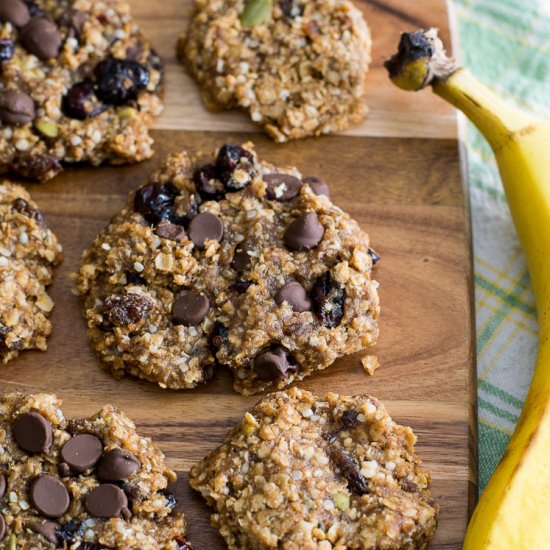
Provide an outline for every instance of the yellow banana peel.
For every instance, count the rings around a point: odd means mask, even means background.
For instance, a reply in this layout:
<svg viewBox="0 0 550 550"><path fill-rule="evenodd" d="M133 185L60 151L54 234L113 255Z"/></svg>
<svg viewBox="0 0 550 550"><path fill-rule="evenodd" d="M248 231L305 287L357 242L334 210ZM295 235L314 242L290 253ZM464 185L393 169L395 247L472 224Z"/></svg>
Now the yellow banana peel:
<svg viewBox="0 0 550 550"><path fill-rule="evenodd" d="M434 92L464 112L485 136L494 151L512 215L525 255L536 300L539 325L539 348L531 385L519 420L505 453L481 497L470 521L464 543L464 550L550 550L550 123L521 112L507 104L463 68L457 68L453 60L447 56L435 29L402 34L398 53L386 62L390 77L397 86L407 90L419 90L430 85Z"/></svg>

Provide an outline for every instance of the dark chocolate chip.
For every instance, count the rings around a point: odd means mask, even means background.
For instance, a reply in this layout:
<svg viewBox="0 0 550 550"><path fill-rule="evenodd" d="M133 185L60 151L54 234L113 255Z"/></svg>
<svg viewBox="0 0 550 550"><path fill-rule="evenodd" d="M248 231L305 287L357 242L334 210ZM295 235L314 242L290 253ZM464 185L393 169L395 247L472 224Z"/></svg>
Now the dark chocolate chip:
<svg viewBox="0 0 550 550"><path fill-rule="evenodd" d="M20 36L20 41L27 51L35 55L42 60L47 60L57 57L63 40L55 23L47 17L35 16L21 29Z"/></svg>
<svg viewBox="0 0 550 550"><path fill-rule="evenodd" d="M315 177L307 177L303 179L303 183L309 185L313 192L317 195L323 195L329 197L329 187L327 183L323 180L319 178Z"/></svg>
<svg viewBox="0 0 550 550"><path fill-rule="evenodd" d="M4 474L0 474L0 500L2 499L6 492L7 485L6 478Z"/></svg>
<svg viewBox="0 0 550 550"><path fill-rule="evenodd" d="M0 3L0 21L10 23L16 27L22 27L30 21L31 16L27 7L22 0L2 0Z"/></svg>
<svg viewBox="0 0 550 550"><path fill-rule="evenodd" d="M54 477L46 475L41 475L34 480L30 488L29 493L30 501L34 508L47 517L54 518L61 517L68 509L70 502L69 494L64 484L58 479Z"/></svg>
<svg viewBox="0 0 550 550"><path fill-rule="evenodd" d="M83 26L87 19L86 15L82 12L78 10L73 8L69 8L61 17L59 21L59 26L67 28L69 32L69 36L73 36L79 38L82 33Z"/></svg>
<svg viewBox="0 0 550 550"><path fill-rule="evenodd" d="M208 298L204 295L193 291L189 291L176 299L173 304L172 309L172 318L175 324L190 325L194 326L200 324L210 310L210 303Z"/></svg>
<svg viewBox="0 0 550 550"><path fill-rule="evenodd" d="M314 283L310 292L310 296L313 311L322 323L328 328L334 328L338 326L344 314L344 307L346 296L346 292L345 288L333 280L329 270L318 277Z"/></svg>
<svg viewBox="0 0 550 550"><path fill-rule="evenodd" d="M193 180L197 191L203 200L207 201L210 200L221 200L225 194L225 187L219 178L217 167L211 164L207 164L198 168L193 175Z"/></svg>
<svg viewBox="0 0 550 550"><path fill-rule="evenodd" d="M0 514L0 541L2 541L4 539L6 531L6 526L5 521L1 513Z"/></svg>
<svg viewBox="0 0 550 550"><path fill-rule="evenodd" d="M134 324L148 317L153 307L152 302L145 297L137 294L130 293L128 294L115 294L106 299L102 312L105 320L112 325L117 326L126 326L130 324Z"/></svg>
<svg viewBox="0 0 550 550"><path fill-rule="evenodd" d="M96 117L107 109L107 105L100 101L95 94L94 85L91 81L83 81L73 85L62 99L61 107L63 112L67 117L79 120L83 120Z"/></svg>
<svg viewBox="0 0 550 550"><path fill-rule="evenodd" d="M289 354L282 346L272 346L272 348L257 357L254 364L254 369L259 379L267 381L273 381L285 378L288 372L294 372L298 369L296 366L289 363Z"/></svg>
<svg viewBox="0 0 550 550"><path fill-rule="evenodd" d="M48 452L52 443L52 427L50 422L41 415L35 412L23 413L15 419L12 425L13 436L20 448L29 453L37 453Z"/></svg>
<svg viewBox="0 0 550 550"><path fill-rule="evenodd" d="M282 202L291 200L298 195L303 185L301 180L296 177L289 174L281 173L273 173L264 176L263 178L267 185L266 191L267 197L271 200L277 200Z"/></svg>
<svg viewBox="0 0 550 550"><path fill-rule="evenodd" d="M120 517L124 508L128 509L128 500L122 489L115 485L111 484L101 484L90 492L85 499L85 507L89 514L95 517L104 518Z"/></svg>
<svg viewBox="0 0 550 550"><path fill-rule="evenodd" d="M96 436L89 434L79 434L70 439L63 447L61 451L61 457L63 461L67 463L74 472L80 473L94 466L101 456L103 451L103 444Z"/></svg>
<svg viewBox="0 0 550 550"><path fill-rule="evenodd" d="M369 246L368 253L371 257L373 266L375 266L381 261L381 257L371 248Z"/></svg>
<svg viewBox="0 0 550 550"><path fill-rule="evenodd" d="M238 294L242 294L246 292L248 289L253 283L248 281L236 281L229 286L229 289L238 293Z"/></svg>
<svg viewBox="0 0 550 550"><path fill-rule="evenodd" d="M140 464L137 458L129 451L117 448L105 453L99 462L98 473L98 478L102 481L120 481L125 480L140 469Z"/></svg>
<svg viewBox="0 0 550 550"><path fill-rule="evenodd" d="M222 221L215 215L208 212L203 212L194 217L191 221L189 227L189 236L197 248L201 249L204 248L205 242L209 240L221 241L224 230Z"/></svg>
<svg viewBox="0 0 550 550"><path fill-rule="evenodd" d="M237 245L234 252L233 259L231 265L232 268L239 272L245 271L250 268L251 260L250 253L251 247L248 243L244 242Z"/></svg>
<svg viewBox="0 0 550 550"><path fill-rule="evenodd" d="M35 110L34 103L31 97L22 91L12 89L0 92L0 121L6 125L17 125L30 123L35 119Z"/></svg>
<svg viewBox="0 0 550 550"><path fill-rule="evenodd" d="M320 243L324 234L324 228L320 222L315 212L308 212L301 215L290 224L285 232L284 239L287 247L293 251L300 251L312 249Z"/></svg>
<svg viewBox="0 0 550 550"><path fill-rule="evenodd" d="M340 420L342 427L349 430L355 428L358 423L358 418L359 412L355 409L346 409L342 414Z"/></svg>
<svg viewBox="0 0 550 550"><path fill-rule="evenodd" d="M360 496L368 492L368 485L363 475L361 474L359 466L354 458L345 451L329 442L327 446L327 453L334 468L347 480L348 488L352 493L352 494Z"/></svg>
<svg viewBox="0 0 550 550"><path fill-rule="evenodd" d="M47 541L57 545L58 541L58 533L61 527L57 522L51 522L39 523L37 522L28 524L28 528L34 532L38 534L43 536Z"/></svg>
<svg viewBox="0 0 550 550"><path fill-rule="evenodd" d="M275 302L280 306L283 302L287 302L291 306L294 311L302 312L311 310L311 303L303 286L297 282L289 282L282 287L275 295Z"/></svg>
<svg viewBox="0 0 550 550"><path fill-rule="evenodd" d="M159 237L178 242L180 242L185 239L186 234L184 229L181 225L177 225L167 221L163 221L159 223L156 229L156 233Z"/></svg>
<svg viewBox="0 0 550 550"><path fill-rule="evenodd" d="M8 61L13 57L14 51L14 44L12 40L8 39L3 39L5 40L0 40L0 62Z"/></svg>

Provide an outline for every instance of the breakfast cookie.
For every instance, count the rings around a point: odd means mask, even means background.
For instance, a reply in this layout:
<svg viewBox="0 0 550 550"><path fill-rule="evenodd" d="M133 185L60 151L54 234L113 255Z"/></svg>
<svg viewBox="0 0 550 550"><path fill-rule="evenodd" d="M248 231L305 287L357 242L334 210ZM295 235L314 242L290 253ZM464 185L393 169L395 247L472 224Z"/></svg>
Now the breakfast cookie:
<svg viewBox="0 0 550 550"><path fill-rule="evenodd" d="M216 2L196 0L195 11L187 33L180 38L178 45L179 55L201 88L204 102L211 109L238 109L248 112L252 121L262 126L277 142L338 131L361 121L366 115L367 109L364 100L365 80L370 60L371 39L368 27L360 11L348 0L226 0Z"/></svg>
<svg viewBox="0 0 550 550"><path fill-rule="evenodd" d="M415 436L410 428L396 424L377 400L368 396L348 397L330 393L321 399L306 391L293 388L287 391L271 394L260 401L227 436L223 444L190 470L190 486L201 493L214 510L212 521L231 549L240 550L267 548L317 550L371 549L404 550L425 549L436 530L438 508L428 488L430 476L414 451Z"/></svg>
<svg viewBox="0 0 550 550"><path fill-rule="evenodd" d="M47 228L43 215L26 190L20 186L3 181L0 185L0 297L0 360L5 363L17 356L20 351L26 349L47 349L46 340L51 331L51 322L47 319L54 305L45 288L52 282L53 267L61 261L61 248L54 234Z"/></svg>
<svg viewBox="0 0 550 550"><path fill-rule="evenodd" d="M147 131L153 116L161 112L160 86L162 73L161 61L132 20L127 2L120 0L105 0L98 2L87 0L9 0L0 4L0 170L13 172L32 180L46 180L56 175L62 168L61 163L87 162L96 165L106 162L114 164L140 161L152 155L152 140Z"/></svg>
<svg viewBox="0 0 550 550"><path fill-rule="evenodd" d="M165 550L188 550L192 547L185 540L186 524L184 515L172 512L176 502L174 495L166 491L168 483L175 480L176 474L165 466L164 456L150 440L139 435L132 421L115 407L107 405L89 419L65 420L58 397L48 394L9 394L0 397L0 540L10 548L26 550L72 549L99 550L116 549Z"/></svg>
<svg viewBox="0 0 550 550"><path fill-rule="evenodd" d="M379 307L376 282L371 279L372 258L368 238L355 221L329 200L327 183L315 177L303 177L295 167L279 168L258 159L251 142L243 146L223 145L209 165L199 162L185 153L170 156L141 189L130 195L128 203L83 255L76 288L84 298L89 334L94 348L116 377L127 373L173 389L190 388L210 378L217 364L228 366L233 372L235 389L244 394L284 387L330 365L340 356L363 349L377 340Z"/></svg>

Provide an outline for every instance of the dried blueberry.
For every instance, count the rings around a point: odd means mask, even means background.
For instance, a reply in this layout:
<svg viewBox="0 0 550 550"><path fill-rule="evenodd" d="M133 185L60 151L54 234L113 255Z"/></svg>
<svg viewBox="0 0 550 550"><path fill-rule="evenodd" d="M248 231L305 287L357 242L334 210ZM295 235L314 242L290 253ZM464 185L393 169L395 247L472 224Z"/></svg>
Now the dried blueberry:
<svg viewBox="0 0 550 550"><path fill-rule="evenodd" d="M342 286L333 280L329 271L327 271L317 278L310 292L310 296L313 311L322 323L328 328L334 328L338 326L344 314L344 305L346 297L346 291Z"/></svg>
<svg viewBox="0 0 550 550"><path fill-rule="evenodd" d="M217 351L224 345L227 340L229 329L222 324L221 322L217 321L214 326L209 339L210 343L210 347L213 351Z"/></svg>
<svg viewBox="0 0 550 550"><path fill-rule="evenodd" d="M349 454L345 451L331 443L328 443L327 448L327 453L332 464L336 471L347 480L349 490L356 495L362 495L368 492L368 488L367 483L363 475L361 474L359 466L356 460Z"/></svg>
<svg viewBox="0 0 550 550"><path fill-rule="evenodd" d="M8 61L13 57L14 51L14 45L11 39L5 39L0 41L0 62Z"/></svg>
<svg viewBox="0 0 550 550"><path fill-rule="evenodd" d="M164 491L160 491L160 492L167 500L166 506L170 509L173 510L175 507L177 503L177 499L176 499L175 495L165 490Z"/></svg>
<svg viewBox="0 0 550 550"><path fill-rule="evenodd" d="M105 320L115 326L125 326L136 323L141 320L147 317L153 308L152 302L143 296L135 294L115 294L106 299L102 312Z"/></svg>
<svg viewBox="0 0 550 550"><path fill-rule="evenodd" d="M95 70L96 82L96 93L100 100L108 104L117 105L123 105L128 103L129 101L137 99L139 93L146 88L150 80L149 70L136 61L128 60L122 60L114 58L109 58L100 63Z"/></svg>
<svg viewBox="0 0 550 550"><path fill-rule="evenodd" d="M155 49L151 48L148 59L147 60L148 65L153 69L158 71L162 71L164 64L161 57L158 54Z"/></svg>
<svg viewBox="0 0 550 550"><path fill-rule="evenodd" d="M173 215L172 209L175 199L179 193L178 189L170 184L162 184L152 183L142 187L135 192L134 199L134 211L143 215L146 220L150 223L156 224L163 220L168 220L172 221Z"/></svg>
<svg viewBox="0 0 550 550"><path fill-rule="evenodd" d="M73 519L61 527L57 534L58 538L60 542L66 542L72 544L76 542L77 537L81 537L83 533L84 523L75 519Z"/></svg>
<svg viewBox="0 0 550 550"><path fill-rule="evenodd" d="M218 172L217 167L211 164L207 164L197 169L193 174L193 178L197 191L203 200L219 200L223 198L225 194L225 188L224 186L218 177Z"/></svg>
<svg viewBox="0 0 550 550"><path fill-rule="evenodd" d="M34 1L30 0L23 0L27 7L30 15L31 15L31 17L42 15L45 13L43 11Z"/></svg>
<svg viewBox="0 0 550 550"><path fill-rule="evenodd" d="M373 249L369 247L368 252L368 253L371 257L372 261L372 265L375 266L381 261L381 258Z"/></svg>
<svg viewBox="0 0 550 550"><path fill-rule="evenodd" d="M79 120L96 117L107 109L107 106L98 99L94 90L94 84L89 81L83 81L72 86L62 100L62 110L65 115L71 118Z"/></svg>
<svg viewBox="0 0 550 550"><path fill-rule="evenodd" d="M221 147L218 153L216 164L219 176L227 191L237 191L242 189L252 181L253 157L251 152L239 146L235 145L226 144ZM235 173L239 169L239 176Z"/></svg>

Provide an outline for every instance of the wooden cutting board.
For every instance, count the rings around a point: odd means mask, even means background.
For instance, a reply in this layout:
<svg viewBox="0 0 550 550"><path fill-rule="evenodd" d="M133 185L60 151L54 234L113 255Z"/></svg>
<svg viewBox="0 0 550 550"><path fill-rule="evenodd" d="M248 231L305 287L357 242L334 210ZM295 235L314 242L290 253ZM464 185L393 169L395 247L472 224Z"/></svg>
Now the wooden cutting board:
<svg viewBox="0 0 550 550"><path fill-rule="evenodd" d="M307 379L300 385L321 395L328 391L352 394L367 392L383 400L395 420L413 427L418 437L418 451L433 475L433 492L441 506L440 524L432 549L459 549L476 493L476 442L471 257L466 198L460 176L455 112L429 93L407 94L392 87L381 64L393 52L401 31L418 27L439 26L446 41L450 42L445 1L365 0L360 4L374 35L373 66L368 78L370 119L344 135L310 139L278 146L256 131L240 113L209 114L202 106L196 89L174 57L176 37L186 27L192 0L133 0L134 13L167 63L167 107L155 130L157 156L146 164L121 168L73 168L52 182L29 188L64 246L65 260L57 272L52 294L57 306L52 317L54 328L47 353L27 352L0 370L1 391L54 391L63 398L65 412L70 416L94 414L106 401L122 407L136 422L141 432L154 438L166 454L170 465L181 474L176 490L190 523L190 539L198 550L224 548L220 538L209 525L209 509L187 486L186 473L192 464L221 442L226 432L258 398L246 398L232 393L229 374L220 371L212 382L195 391L173 392L131 379L116 382L102 370L89 347L78 298L72 294L68 274L78 269L79 255L125 201L127 192L137 187L166 154L184 148L210 150L228 141L237 143L250 138L256 142L260 156L279 164L293 164L309 175L320 175L330 183L332 200L361 222L383 260L374 273L380 284L382 309L380 342L373 350L382 365L372 378L363 372L357 355L344 358L324 372Z"/></svg>

